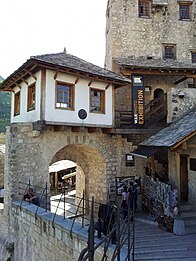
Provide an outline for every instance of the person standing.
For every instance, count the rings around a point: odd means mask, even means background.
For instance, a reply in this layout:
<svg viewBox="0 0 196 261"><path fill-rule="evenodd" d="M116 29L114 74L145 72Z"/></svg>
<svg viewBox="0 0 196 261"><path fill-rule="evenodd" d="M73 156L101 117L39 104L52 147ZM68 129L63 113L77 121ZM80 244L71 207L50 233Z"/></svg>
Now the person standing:
<svg viewBox="0 0 196 261"><path fill-rule="evenodd" d="M124 186L123 189L122 195L122 199L121 206L123 214L123 219L125 220L127 216L127 186Z"/></svg>
<svg viewBox="0 0 196 261"><path fill-rule="evenodd" d="M134 206L134 210L137 210L137 194L138 192L137 187L137 183L134 182L134 184L131 180L130 185L130 186L128 190L127 199L127 206L129 203L129 207L131 208L132 211Z"/></svg>

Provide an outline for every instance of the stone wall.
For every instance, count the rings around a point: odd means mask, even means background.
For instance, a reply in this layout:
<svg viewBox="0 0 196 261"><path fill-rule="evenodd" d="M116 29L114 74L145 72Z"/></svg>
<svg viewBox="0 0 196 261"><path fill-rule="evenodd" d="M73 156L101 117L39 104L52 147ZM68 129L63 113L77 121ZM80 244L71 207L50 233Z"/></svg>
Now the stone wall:
<svg viewBox="0 0 196 261"><path fill-rule="evenodd" d="M191 109L195 106L196 106L196 89L194 88L171 88L171 89L168 94L168 118L168 122L171 122L176 118L180 116L186 112L187 111ZM184 94L184 97L180 97L179 94L182 93Z"/></svg>
<svg viewBox="0 0 196 261"><path fill-rule="evenodd" d="M156 58L162 58L163 52L163 44L176 44L176 55L178 60L183 61L191 60L191 51L196 51L195 26L194 18L196 10L195 0L193 1L192 10L192 21L183 21L179 20L179 6L177 0L169 0L166 8L159 6L157 6L151 10L150 18L142 18L138 17L138 0L109 0L106 16L107 16L106 35L106 66L108 69L112 69L112 58L117 57L126 57L130 56L135 57L148 56Z"/></svg>
<svg viewBox="0 0 196 261"><path fill-rule="evenodd" d="M142 175L144 171L144 167L145 163L139 158L135 158L135 167L125 167L125 155L131 152L134 148L130 142L120 136L115 136L99 133L77 132L71 132L71 129L64 131L55 132L51 130L41 131L43 132L34 131L31 124L12 124L7 131L7 145L5 176L5 207L9 212L9 207L13 199L21 199L19 188L19 181L27 183L30 178L32 186L39 186L49 181L49 165L57 161L65 159L73 161L84 171L85 181L80 178L79 181L83 180L80 185L85 184L85 198L89 199L94 195L96 201L106 202L108 198L108 186L110 181L115 179L116 176L137 175Z"/></svg>
<svg viewBox="0 0 196 261"><path fill-rule="evenodd" d="M169 169L168 171L171 184L177 187L178 189L180 186L180 155L186 155L188 160L188 167L187 165L188 171L188 202L192 204L195 209L196 207L196 171L190 170L190 158L196 159L196 149L191 145L196 144L196 137L192 137L187 143L187 149L183 149L181 146L177 148L177 151L170 151L168 155L169 165ZM191 147L189 147L189 143Z"/></svg>
<svg viewBox="0 0 196 261"><path fill-rule="evenodd" d="M4 169L5 153L5 145L0 144L0 187L3 187L4 185Z"/></svg>
<svg viewBox="0 0 196 261"><path fill-rule="evenodd" d="M12 226L9 232L9 239L6 243L14 243L14 247L12 253L12 260L15 261L63 261L69 261L78 260L79 254L87 245L88 236L87 235L87 228L82 228L81 224L74 223L72 236L70 233L72 221L67 219L65 220L60 216L55 219L54 226L52 225L53 216L50 212L46 212L42 209L39 210L36 218L35 214L36 210L36 205L30 205L24 202L20 210L20 203L14 203L12 206L12 212L13 214L11 220ZM95 261L101 260L101 257L104 249L100 248L95 252ZM111 258L112 251L108 251L109 258ZM6 260L4 256L0 256L2 260Z"/></svg>

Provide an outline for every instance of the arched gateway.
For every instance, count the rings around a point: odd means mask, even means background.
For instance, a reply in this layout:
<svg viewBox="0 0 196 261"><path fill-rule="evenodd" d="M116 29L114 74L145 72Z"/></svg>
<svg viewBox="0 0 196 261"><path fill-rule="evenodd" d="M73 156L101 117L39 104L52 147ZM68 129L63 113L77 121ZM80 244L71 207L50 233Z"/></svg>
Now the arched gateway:
<svg viewBox="0 0 196 261"><path fill-rule="evenodd" d="M7 202L22 198L19 189L19 182L27 183L30 178L33 186L44 186L47 182L49 185L49 166L53 163L60 160L70 160L76 163L81 170L80 173L85 173L79 176L77 186L78 196L81 196L83 188L85 191L85 198L90 199L93 194L96 201L106 202L108 198L108 186L110 181L114 180L115 176L130 175L130 169L125 166L125 156L132 148L132 144L119 137L101 133L73 132L71 128L64 131L55 131L52 129L41 131L35 131L32 124L21 124L17 123L11 125L7 132L7 139L6 170L6 174ZM131 172L136 173L134 167Z"/></svg>

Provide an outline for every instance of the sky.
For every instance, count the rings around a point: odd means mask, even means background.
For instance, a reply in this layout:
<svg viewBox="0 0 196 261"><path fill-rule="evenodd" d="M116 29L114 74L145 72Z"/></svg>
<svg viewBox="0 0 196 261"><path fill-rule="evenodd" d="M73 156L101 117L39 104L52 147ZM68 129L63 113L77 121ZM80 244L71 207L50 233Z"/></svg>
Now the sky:
<svg viewBox="0 0 196 261"><path fill-rule="evenodd" d="M62 52L65 46L67 52L102 67L104 66L105 50L105 17L107 0L0 0L0 75L5 79L28 59L32 56L37 55Z"/></svg>

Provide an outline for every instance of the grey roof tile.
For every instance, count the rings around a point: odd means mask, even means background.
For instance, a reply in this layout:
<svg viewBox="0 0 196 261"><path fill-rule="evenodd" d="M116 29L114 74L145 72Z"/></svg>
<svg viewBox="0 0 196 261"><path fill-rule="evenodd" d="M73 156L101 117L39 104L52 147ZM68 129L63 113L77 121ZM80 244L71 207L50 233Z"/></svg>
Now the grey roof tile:
<svg viewBox="0 0 196 261"><path fill-rule="evenodd" d="M55 65L64 66L64 67L95 75L113 79L116 80L123 81L127 83L131 82L129 79L113 72L100 67L88 62L73 55L69 54L65 52L60 52L62 53L49 54L34 56L30 58L39 61L46 62Z"/></svg>
<svg viewBox="0 0 196 261"><path fill-rule="evenodd" d="M178 121L174 122L169 126L160 131L143 142L139 145L150 146L171 147L193 132L195 132L196 130L196 107L195 107L190 111L188 112L179 119Z"/></svg>
<svg viewBox="0 0 196 261"><path fill-rule="evenodd" d="M137 68L156 69L168 69L168 70L182 69L186 70L187 69L195 70L196 69L196 65L195 63L187 62L183 62L176 60L171 60L152 59L148 59L145 57L141 57L136 59L132 57L121 57L119 58L114 58L114 62L120 66L121 67L130 67Z"/></svg>

